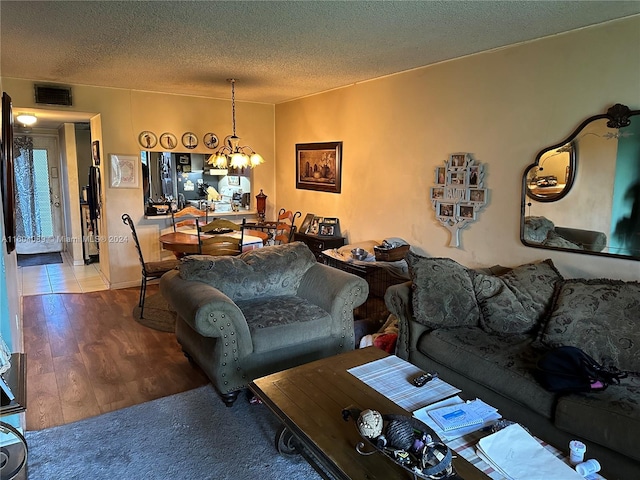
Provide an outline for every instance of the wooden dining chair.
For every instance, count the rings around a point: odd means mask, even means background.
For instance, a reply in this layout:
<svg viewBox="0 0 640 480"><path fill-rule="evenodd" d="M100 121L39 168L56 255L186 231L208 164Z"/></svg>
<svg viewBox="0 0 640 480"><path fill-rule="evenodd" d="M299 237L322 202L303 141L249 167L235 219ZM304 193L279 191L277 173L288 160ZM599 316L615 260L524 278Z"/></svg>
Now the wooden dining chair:
<svg viewBox="0 0 640 480"><path fill-rule="evenodd" d="M216 219L203 226L198 226L199 254L218 256L233 256L242 253L245 220L243 219L242 224L238 224L226 219ZM239 232L239 235L231 235L235 232Z"/></svg>
<svg viewBox="0 0 640 480"><path fill-rule="evenodd" d="M199 221L204 220L204 224L208 223L208 212L196 208L192 206L188 206L177 212L171 212L172 218L172 222L174 233L179 228L186 226L197 229Z"/></svg>
<svg viewBox="0 0 640 480"><path fill-rule="evenodd" d="M179 259L174 259L162 261L145 262L137 235L134 223L129 214L124 213L121 218L124 224L129 226L131 231L138 254L142 270L142 275L139 299L140 314L140 318L143 318L144 304L147 283L149 280L158 279L167 272L176 268L180 263Z"/></svg>
<svg viewBox="0 0 640 480"><path fill-rule="evenodd" d="M302 215L299 211L294 214L292 211L281 208L278 215L276 228L273 236L274 244L282 244L289 243L293 240L293 236L295 232L295 219Z"/></svg>
<svg viewBox="0 0 640 480"><path fill-rule="evenodd" d="M266 246L268 242L269 238L269 234L263 231L247 228L244 229L244 234L256 237L261 239L264 247L265 246Z"/></svg>

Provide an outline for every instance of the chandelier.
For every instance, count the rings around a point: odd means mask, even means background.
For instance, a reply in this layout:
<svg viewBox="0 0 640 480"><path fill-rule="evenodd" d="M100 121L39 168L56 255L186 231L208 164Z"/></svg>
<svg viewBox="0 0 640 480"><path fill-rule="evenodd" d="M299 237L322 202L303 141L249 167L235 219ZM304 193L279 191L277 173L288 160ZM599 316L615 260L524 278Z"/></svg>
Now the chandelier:
<svg viewBox="0 0 640 480"><path fill-rule="evenodd" d="M229 168L242 169L248 167L252 168L263 163L264 159L249 146L243 146L239 145L240 139L236 134L235 101L235 79L227 79L231 83L232 101L232 120L233 134L225 140L224 145L208 158L207 163L219 169L225 169Z"/></svg>

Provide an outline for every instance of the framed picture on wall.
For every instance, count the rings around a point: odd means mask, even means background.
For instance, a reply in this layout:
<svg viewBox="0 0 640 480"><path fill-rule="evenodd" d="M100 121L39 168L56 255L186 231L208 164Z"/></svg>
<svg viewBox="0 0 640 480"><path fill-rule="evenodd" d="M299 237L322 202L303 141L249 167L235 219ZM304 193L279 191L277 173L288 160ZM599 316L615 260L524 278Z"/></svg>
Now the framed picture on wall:
<svg viewBox="0 0 640 480"><path fill-rule="evenodd" d="M94 166L99 166L100 164L100 157L99 142L100 141L96 140L92 142L92 155Z"/></svg>
<svg viewBox="0 0 640 480"><path fill-rule="evenodd" d="M318 143L296 144L296 188L334 193L341 193L342 148L342 142L326 142L322 143Z"/></svg>
<svg viewBox="0 0 640 480"><path fill-rule="evenodd" d="M138 172L139 168L138 165L139 161L137 155L111 154L110 157L111 162L110 181L111 188L138 188L139 184Z"/></svg>

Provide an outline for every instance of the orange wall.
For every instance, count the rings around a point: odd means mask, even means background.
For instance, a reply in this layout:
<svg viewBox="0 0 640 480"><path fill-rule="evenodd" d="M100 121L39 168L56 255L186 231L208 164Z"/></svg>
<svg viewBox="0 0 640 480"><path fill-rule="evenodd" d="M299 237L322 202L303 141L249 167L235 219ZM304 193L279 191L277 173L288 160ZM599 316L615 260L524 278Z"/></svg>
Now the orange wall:
<svg viewBox="0 0 640 480"><path fill-rule="evenodd" d="M566 276L610 276L615 278L640 279L640 262L541 250L522 246L519 237L521 177L541 149L565 139L585 118L603 112L617 102L636 109L640 107L640 17L628 19L394 75L276 106L276 184L279 204L306 213L340 218L341 227L350 242L401 236L422 254L452 258L467 266L510 265L551 257ZM461 232L461 248L448 247L450 233L437 222L428 196L436 168L455 152L468 152L486 167L485 186L490 189L488 204L476 220ZM295 143L343 141L342 194L298 190L295 186Z"/></svg>

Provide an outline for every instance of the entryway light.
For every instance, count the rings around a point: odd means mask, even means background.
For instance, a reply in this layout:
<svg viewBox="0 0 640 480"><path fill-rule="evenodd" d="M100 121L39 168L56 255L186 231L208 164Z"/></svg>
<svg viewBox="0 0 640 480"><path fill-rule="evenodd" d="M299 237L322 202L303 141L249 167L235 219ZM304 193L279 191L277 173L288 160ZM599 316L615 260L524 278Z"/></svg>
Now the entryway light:
<svg viewBox="0 0 640 480"><path fill-rule="evenodd" d="M35 115L31 114L21 114L16 117L16 120L24 126L30 126L36 123L37 122L37 118Z"/></svg>

